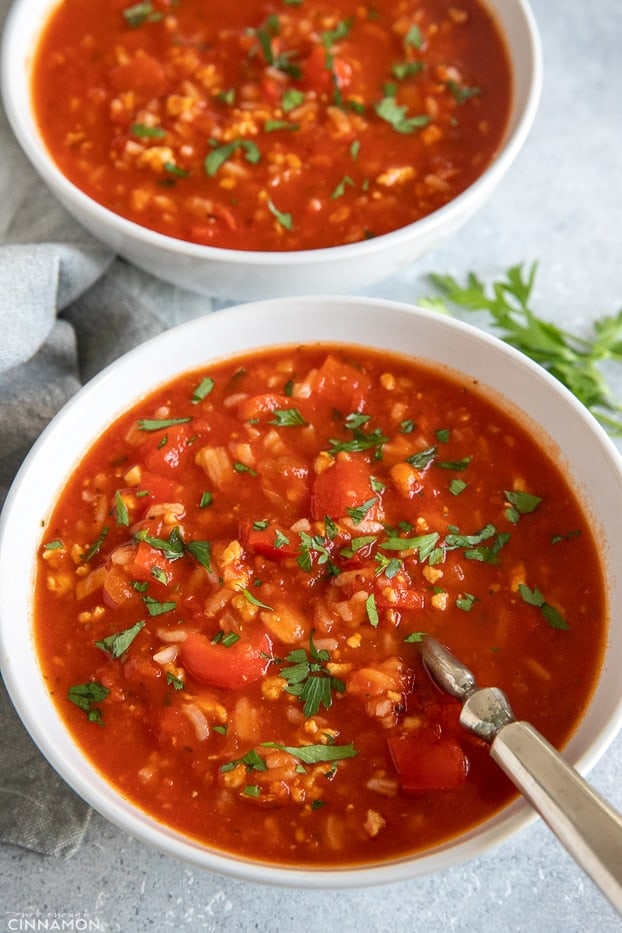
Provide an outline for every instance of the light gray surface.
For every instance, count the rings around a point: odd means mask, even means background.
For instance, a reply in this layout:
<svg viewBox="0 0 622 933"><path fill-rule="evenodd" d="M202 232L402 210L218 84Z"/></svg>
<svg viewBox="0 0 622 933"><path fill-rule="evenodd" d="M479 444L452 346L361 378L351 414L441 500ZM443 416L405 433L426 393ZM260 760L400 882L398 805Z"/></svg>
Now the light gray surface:
<svg viewBox="0 0 622 933"><path fill-rule="evenodd" d="M95 815L79 853L66 861L34 855L10 846L0 847L0 931L27 929L94 929L114 931L221 930L227 933L248 933L253 930L298 933L366 931L466 931L476 933L499 930L556 933L622 930L622 921L539 821L483 857L435 876L387 887L338 893L297 891L259 887L207 874L154 853ZM429 271L462 275L472 268L485 278L497 276L513 263L539 261L534 303L539 311L574 331L587 332L591 319L622 308L622 6L619 0L532 0L541 32L545 59L544 97L531 138L489 205L451 241L397 279L374 288L373 294L412 302L429 291L424 278ZM622 735L591 773L591 781L622 810ZM19 242L29 204L17 185L5 184L0 189L5 219L11 215L10 239ZM40 240L59 223L71 227L54 209L42 221ZM0 128L3 157L11 143L3 124Z"/></svg>

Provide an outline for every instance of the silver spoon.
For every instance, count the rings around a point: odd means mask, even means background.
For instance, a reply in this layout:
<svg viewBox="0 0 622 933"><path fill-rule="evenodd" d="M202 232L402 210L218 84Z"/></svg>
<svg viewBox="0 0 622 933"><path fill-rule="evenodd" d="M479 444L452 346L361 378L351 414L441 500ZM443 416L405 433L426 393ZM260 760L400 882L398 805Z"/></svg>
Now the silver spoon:
<svg viewBox="0 0 622 933"><path fill-rule="evenodd" d="M426 636L422 645L423 662L433 680L441 689L463 702L461 725L490 744L490 754L545 821L577 862L592 879L615 907L622 913L622 818L543 737L537 730L527 723L516 720L505 694L497 688L479 688L472 672L435 639Z"/></svg>

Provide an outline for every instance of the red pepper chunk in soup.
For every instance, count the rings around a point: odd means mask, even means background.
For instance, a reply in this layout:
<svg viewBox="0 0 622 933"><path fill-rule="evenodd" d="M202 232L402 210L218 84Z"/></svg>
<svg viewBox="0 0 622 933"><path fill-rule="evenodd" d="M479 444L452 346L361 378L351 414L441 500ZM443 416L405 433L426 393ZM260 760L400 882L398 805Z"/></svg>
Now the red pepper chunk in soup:
<svg viewBox="0 0 622 933"><path fill-rule="evenodd" d="M512 95L512 76L504 41L484 4L473 0L380 0L369 7L354 0L314 0L276 4L262 0L239 0L225 5L200 0L131 2L76 0L58 5L43 33L33 66L33 103L40 130L54 161L71 182L109 210L159 233L194 243L238 250L294 251L335 246L365 240L405 226L441 208L471 185L496 157L507 125Z"/></svg>
<svg viewBox="0 0 622 933"><path fill-rule="evenodd" d="M156 819L215 849L281 864L356 865L405 856L450 839L489 817L511 799L514 790L489 757L487 747L459 726L459 703L436 690L421 664L418 644L427 633L447 644L487 682L508 692L518 717L532 721L554 744L563 744L581 717L598 673L605 637L605 597L597 549L584 515L558 465L520 423L468 383L396 355L350 346L277 348L229 360L177 378L141 401L105 431L70 478L45 531L36 586L36 639L43 672L66 725L93 764L113 786Z"/></svg>

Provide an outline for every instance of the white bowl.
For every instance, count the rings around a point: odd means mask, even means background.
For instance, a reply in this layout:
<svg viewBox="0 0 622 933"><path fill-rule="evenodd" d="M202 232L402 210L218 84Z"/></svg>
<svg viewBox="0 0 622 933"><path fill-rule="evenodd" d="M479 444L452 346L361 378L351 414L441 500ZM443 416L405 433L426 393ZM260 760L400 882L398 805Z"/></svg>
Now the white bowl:
<svg viewBox="0 0 622 933"><path fill-rule="evenodd" d="M611 440L578 401L542 369L499 340L451 318L396 303L362 298L310 297L260 302L220 311L161 334L111 365L80 391L54 419L30 452L10 491L0 521L0 663L5 683L19 714L38 747L63 778L100 813L141 840L197 866L246 880L301 887L332 888L393 882L440 870L479 854L524 826L534 814L521 799L463 836L411 858L358 868L302 870L257 864L215 852L160 824L120 796L88 763L63 724L42 678L33 641L33 581L42 525L75 466L100 433L130 405L177 374L215 360L262 346L319 342L355 343L412 355L478 379L480 386L531 422L567 474L590 517L602 549L610 622L604 665L589 708L565 749L566 758L584 772L595 764L622 725L622 625L613 623L613 608L622 605L622 460Z"/></svg>
<svg viewBox="0 0 622 933"><path fill-rule="evenodd" d="M514 79L512 109L505 136L498 155L480 178L454 200L431 215L394 232L362 242L330 248L283 253L230 250L192 244L151 231L118 216L89 198L65 178L49 155L39 133L31 107L30 76L33 55L42 29L59 0L15 0L8 14L3 35L1 83L3 99L10 124L28 159L62 204L94 236L141 269L181 287L224 299L250 300L269 297L326 293L344 294L357 291L394 274L454 232L474 214L504 177L523 145L534 119L541 91L542 72L540 43L534 19L526 0L485 0L504 34Z"/></svg>

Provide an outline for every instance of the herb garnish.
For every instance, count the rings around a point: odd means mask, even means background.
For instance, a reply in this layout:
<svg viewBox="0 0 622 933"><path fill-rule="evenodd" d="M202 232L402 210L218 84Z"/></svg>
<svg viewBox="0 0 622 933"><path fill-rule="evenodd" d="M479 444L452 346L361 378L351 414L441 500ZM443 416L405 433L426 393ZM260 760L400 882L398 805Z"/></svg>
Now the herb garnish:
<svg viewBox="0 0 622 933"><path fill-rule="evenodd" d="M124 19L131 28L135 28L145 22L159 22L164 18L163 13L155 11L152 3L148 0L144 0L144 2L140 2L129 7L122 11Z"/></svg>
<svg viewBox="0 0 622 933"><path fill-rule="evenodd" d="M469 273L465 284L461 286L453 276L431 275L431 280L444 297L419 300L429 307L449 311L446 301L466 311L486 311L490 316L492 325L501 332L502 339L541 365L571 391L613 435L622 436L622 406L614 401L599 366L605 360L622 361L622 309L614 316L602 316L593 323L593 338L582 338L538 317L530 307L531 297L538 263L533 263L527 270L523 264L512 266L502 279L493 282L489 289L473 272Z"/></svg>
<svg viewBox="0 0 622 933"><path fill-rule="evenodd" d="M557 610L549 603L545 599L543 595L537 587L532 590L525 584L521 583L518 587L519 592L524 602L540 609L547 622L552 628L560 630L569 630L570 626Z"/></svg>
<svg viewBox="0 0 622 933"><path fill-rule="evenodd" d="M352 431L353 438L347 441L343 441L337 438L330 438L328 452L332 455L342 452L360 452L373 449L375 459L381 459L383 446L390 439L378 428L366 434L361 428L370 420L370 416L357 413L351 413L346 418L344 423L346 428Z"/></svg>
<svg viewBox="0 0 622 933"><path fill-rule="evenodd" d="M224 764L220 767L220 771L224 773L234 770L238 765L242 764L246 767L247 771L264 771L268 769L266 763L256 750L251 749L242 757L231 761Z"/></svg>
<svg viewBox="0 0 622 933"><path fill-rule="evenodd" d="M143 600L150 616L157 616L165 614L174 610L177 605L175 601L160 601L150 596L144 596Z"/></svg>
<svg viewBox="0 0 622 933"><path fill-rule="evenodd" d="M166 130L159 126L151 126L138 123L134 123L131 127L132 134L140 138L161 138L166 136Z"/></svg>
<svg viewBox="0 0 622 933"><path fill-rule="evenodd" d="M140 430L149 432L153 432L166 429L175 426L190 422L192 418L188 416L186 417L163 419L139 419L137 423Z"/></svg>
<svg viewBox="0 0 622 933"><path fill-rule="evenodd" d="M211 550L209 542L196 540L187 543L183 541L179 527L174 525L167 540L149 535L146 530L141 529L135 533L134 538L138 541L143 541L155 549L160 551L167 560L174 561L182 557L187 553L194 557L197 561L209 571L211 571Z"/></svg>
<svg viewBox="0 0 622 933"><path fill-rule="evenodd" d="M310 572L312 568L314 557L318 565L328 564L330 557L330 552L328 548L330 542L328 538L317 535L312 536L305 532L300 532L300 540L301 546L300 551L296 559L299 567L305 571Z"/></svg>
<svg viewBox="0 0 622 933"><path fill-rule="evenodd" d="M432 463L437 453L437 448L433 446L416 453L406 458L406 462L410 464L418 470L423 470Z"/></svg>
<svg viewBox="0 0 622 933"><path fill-rule="evenodd" d="M240 588L239 590L247 601L251 604L255 606L269 611L273 611L272 607L264 603L257 598L246 588Z"/></svg>
<svg viewBox="0 0 622 933"><path fill-rule="evenodd" d="M542 500L539 496L523 491L505 490L504 494L509 505L505 512L506 518L514 524L517 524L521 515L529 514L535 510Z"/></svg>
<svg viewBox="0 0 622 933"><path fill-rule="evenodd" d="M67 696L69 700L80 708L86 712L89 722L94 722L99 725L103 725L102 713L100 709L94 705L103 701L108 695L110 691L100 683L96 681L91 681L86 683L74 685L69 687Z"/></svg>
<svg viewBox="0 0 622 933"><path fill-rule="evenodd" d="M114 510L117 524L123 526L129 526L129 516L127 507L119 490L116 490L115 495L115 506Z"/></svg>
<svg viewBox="0 0 622 933"><path fill-rule="evenodd" d="M390 124L395 131L404 134L410 134L430 123L430 115L424 114L407 117L408 107L398 104L393 93L382 98L379 102L374 105L375 112L380 118Z"/></svg>
<svg viewBox="0 0 622 933"><path fill-rule="evenodd" d="M321 744L301 746L288 746L279 744L275 742L263 742L262 747L277 749L288 753L297 758L305 764L311 765L324 762L332 762L356 757L358 753L354 747L353 742L342 746L328 744L328 745Z"/></svg>
<svg viewBox="0 0 622 933"><path fill-rule="evenodd" d="M447 80L446 85L452 95L459 105L463 104L474 97L481 95L481 89L476 86L468 86L460 84L453 80Z"/></svg>
<svg viewBox="0 0 622 933"><path fill-rule="evenodd" d="M85 563L89 562L100 550L108 534L109 530L108 526L105 526L102 530L98 537L82 556L82 561Z"/></svg>
<svg viewBox="0 0 622 933"><path fill-rule="evenodd" d="M213 378L209 377L204 377L195 389L191 399L192 404L197 404L208 396L212 391L215 384Z"/></svg>
<svg viewBox="0 0 622 933"><path fill-rule="evenodd" d="M217 140L210 140L213 151L207 155L204 161L204 167L205 171L208 176L214 176L222 165L238 150L242 150L245 160L251 164L255 164L259 162L261 158L261 153L257 146L253 141L241 138L237 138L226 144L220 145Z"/></svg>
<svg viewBox="0 0 622 933"><path fill-rule="evenodd" d="M94 642L96 646L111 654L115 660L122 656L145 625L145 621L140 621L131 627L121 632L107 636L103 640Z"/></svg>
<svg viewBox="0 0 622 933"><path fill-rule="evenodd" d="M342 694L345 690L345 684L340 679L333 677L325 665L330 659L330 653L325 649L317 649L314 643L312 630L309 639L309 656L304 648L292 650L285 658L292 666L281 670L280 676L287 681L286 692L298 697L304 701L303 713L307 717L315 716L321 705L328 710L332 704L332 691Z"/></svg>
<svg viewBox="0 0 622 933"><path fill-rule="evenodd" d="M269 423L281 426L307 426L308 423L297 408L292 408L288 409L277 409L272 412L273 417L270 419Z"/></svg>
<svg viewBox="0 0 622 933"><path fill-rule="evenodd" d="M360 524L366 517L369 512L378 501L378 497L373 497L356 507L346 507L346 512L352 519L355 524Z"/></svg>
<svg viewBox="0 0 622 933"><path fill-rule="evenodd" d="M458 597L457 596L455 603L458 608L464 611L469 612L472 608L475 602L479 601L480 598L468 593L465 593Z"/></svg>
<svg viewBox="0 0 622 933"><path fill-rule="evenodd" d="M286 229L289 230L293 229L293 221L292 214L280 211L274 204L270 198L268 198L267 203L269 209L280 225Z"/></svg>

